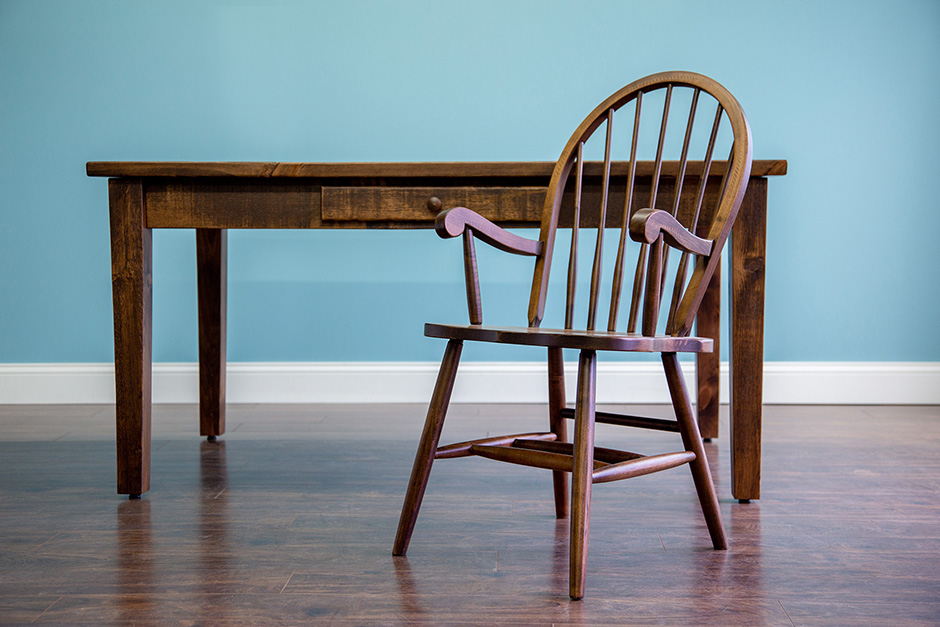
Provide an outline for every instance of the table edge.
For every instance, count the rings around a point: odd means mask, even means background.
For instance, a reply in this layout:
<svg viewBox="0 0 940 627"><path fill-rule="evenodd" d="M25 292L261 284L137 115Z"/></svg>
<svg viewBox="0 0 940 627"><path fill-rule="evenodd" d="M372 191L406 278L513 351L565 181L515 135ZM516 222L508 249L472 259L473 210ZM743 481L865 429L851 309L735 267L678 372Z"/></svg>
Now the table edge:
<svg viewBox="0 0 940 627"><path fill-rule="evenodd" d="M90 177L135 178L155 177L166 178L348 178L420 178L443 177L491 177L510 178L551 176L556 162L399 162L365 163L219 162L129 161L91 161L86 163L86 174ZM788 165L787 160L753 160L751 176L786 176ZM663 162L663 172L678 171L677 162ZM721 174L724 162L715 162L714 174ZM644 166L653 162L638 162L638 174L643 174ZM689 173L695 173L694 165L702 162L689 162Z"/></svg>

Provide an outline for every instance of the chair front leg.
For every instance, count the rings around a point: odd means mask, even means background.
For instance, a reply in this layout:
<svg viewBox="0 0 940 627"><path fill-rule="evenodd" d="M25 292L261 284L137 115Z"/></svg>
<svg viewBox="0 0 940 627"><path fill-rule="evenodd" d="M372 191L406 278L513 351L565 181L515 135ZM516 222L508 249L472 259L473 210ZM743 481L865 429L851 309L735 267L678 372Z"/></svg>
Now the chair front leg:
<svg viewBox="0 0 940 627"><path fill-rule="evenodd" d="M393 555L400 556L406 553L426 488L432 464L435 458L442 428L452 393L463 344L462 340L450 340L447 345L429 408L423 432L420 440L402 510L398 529L393 549Z"/></svg>
<svg viewBox="0 0 940 627"><path fill-rule="evenodd" d="M567 420L560 412L566 407L566 399L563 354L562 348L548 348L549 403L550 431L556 435L556 442L567 442ZM554 498L556 518L566 518L569 512L568 487L568 473L561 471L553 471Z"/></svg>
<svg viewBox="0 0 940 627"><path fill-rule="evenodd" d="M596 351L584 350L580 352L579 363L575 423L574 454L571 493L571 508L569 562L569 594L572 599L580 599L584 596L585 584L585 573L587 556L594 457L595 396L596 378Z"/></svg>
<svg viewBox="0 0 940 627"><path fill-rule="evenodd" d="M719 505L697 421L693 413L678 357L676 353L662 353L662 359L671 396L684 447L695 454L697 458L690 463L693 479L713 545L716 550L727 550L727 541L720 513Z"/></svg>

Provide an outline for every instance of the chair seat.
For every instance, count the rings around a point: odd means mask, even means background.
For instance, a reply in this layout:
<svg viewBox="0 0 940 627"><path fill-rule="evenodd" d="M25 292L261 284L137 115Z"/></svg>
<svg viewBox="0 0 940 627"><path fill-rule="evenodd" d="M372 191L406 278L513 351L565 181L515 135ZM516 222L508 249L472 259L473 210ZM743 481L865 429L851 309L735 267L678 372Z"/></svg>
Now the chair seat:
<svg viewBox="0 0 940 627"><path fill-rule="evenodd" d="M672 353L677 352L705 353L713 351L713 342L711 338L696 337L644 336L640 334L597 331L535 328L531 327L505 327L478 325L457 325L426 323L424 336L438 338L560 348L615 351Z"/></svg>

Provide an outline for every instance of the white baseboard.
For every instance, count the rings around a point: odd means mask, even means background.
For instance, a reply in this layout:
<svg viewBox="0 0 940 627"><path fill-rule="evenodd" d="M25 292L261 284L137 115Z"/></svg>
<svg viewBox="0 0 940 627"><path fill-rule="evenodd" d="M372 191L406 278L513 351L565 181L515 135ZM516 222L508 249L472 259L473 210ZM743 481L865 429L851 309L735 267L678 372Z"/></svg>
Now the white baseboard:
<svg viewBox="0 0 940 627"><path fill-rule="evenodd" d="M293 362L276 363L248 362L227 364L227 401L233 403L427 403L439 366L432 362ZM767 362L764 368L764 402L768 404L940 404L940 362ZM112 364L0 364L0 404L105 404L115 402ZM545 363L533 362L467 362L460 365L453 402L547 402ZM664 403L670 401L659 362L601 362L598 367L597 395L599 403ZM197 364L188 363L156 363L153 368L153 402L158 403L195 403L198 398ZM728 403L728 363L721 364L721 402ZM574 392L577 364L567 363L566 373L569 396ZM690 390L694 390L694 364L683 364Z"/></svg>

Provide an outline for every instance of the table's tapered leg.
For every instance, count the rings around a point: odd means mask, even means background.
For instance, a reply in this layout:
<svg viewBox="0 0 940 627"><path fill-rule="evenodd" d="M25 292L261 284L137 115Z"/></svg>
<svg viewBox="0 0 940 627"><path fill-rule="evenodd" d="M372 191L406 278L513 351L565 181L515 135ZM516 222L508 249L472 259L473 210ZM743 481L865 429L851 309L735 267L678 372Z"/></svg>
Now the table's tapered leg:
<svg viewBox="0 0 940 627"><path fill-rule="evenodd" d="M700 306L696 321L696 336L713 338L714 342L713 353L696 353L697 403L698 423L702 438L707 439L717 438L719 434L720 353L721 270L719 265L713 276Z"/></svg>
<svg viewBox="0 0 940 627"><path fill-rule="evenodd" d="M732 495L742 501L760 498L763 356L763 347L766 215L767 180L763 178L751 178L737 221L732 230L731 333L731 433Z"/></svg>
<svg viewBox="0 0 940 627"><path fill-rule="evenodd" d="M114 333L115 340L114 351L116 410L117 493L137 497L150 489L150 472L152 341L152 234L145 221L142 182L138 179L112 179L109 183Z"/></svg>
<svg viewBox="0 0 940 627"><path fill-rule="evenodd" d="M225 432L226 330L227 276L227 231L223 229L196 229L199 340L200 435L213 438Z"/></svg>

